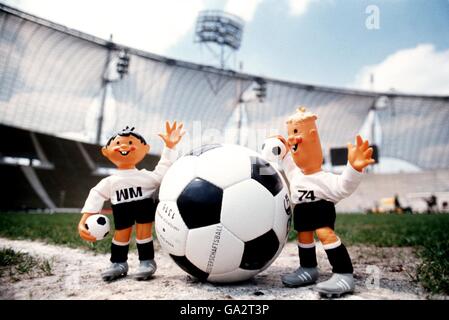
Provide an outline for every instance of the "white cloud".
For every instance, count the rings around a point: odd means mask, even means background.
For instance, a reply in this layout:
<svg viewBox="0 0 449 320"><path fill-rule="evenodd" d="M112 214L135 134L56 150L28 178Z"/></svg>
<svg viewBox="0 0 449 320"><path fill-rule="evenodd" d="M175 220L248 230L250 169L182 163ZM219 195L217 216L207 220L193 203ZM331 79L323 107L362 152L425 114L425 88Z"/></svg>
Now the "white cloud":
<svg viewBox="0 0 449 320"><path fill-rule="evenodd" d="M304 14L307 10L309 6L314 0L289 0L289 2L290 14L295 15L299 15L297 16Z"/></svg>
<svg viewBox="0 0 449 320"><path fill-rule="evenodd" d="M263 0L228 0L224 9L226 12L234 14L240 17L247 22L251 21L254 15L256 10L259 5Z"/></svg>
<svg viewBox="0 0 449 320"><path fill-rule="evenodd" d="M94 0L72 0L68 1L54 0L11 0L7 2L23 10L67 26L76 29L107 39L111 33L115 36L113 41L152 52L162 54L170 47L178 42L194 25L199 11L204 9L204 0L191 0L187 1L173 0Z"/></svg>
<svg viewBox="0 0 449 320"><path fill-rule="evenodd" d="M423 94L449 94L449 50L440 51L436 51L432 44L419 44L414 48L402 49L386 57L383 61L378 64L363 67L356 76L354 83L349 86L364 89L370 89L370 75L374 74L374 90L379 91L390 91L392 87L397 91L401 92Z"/></svg>

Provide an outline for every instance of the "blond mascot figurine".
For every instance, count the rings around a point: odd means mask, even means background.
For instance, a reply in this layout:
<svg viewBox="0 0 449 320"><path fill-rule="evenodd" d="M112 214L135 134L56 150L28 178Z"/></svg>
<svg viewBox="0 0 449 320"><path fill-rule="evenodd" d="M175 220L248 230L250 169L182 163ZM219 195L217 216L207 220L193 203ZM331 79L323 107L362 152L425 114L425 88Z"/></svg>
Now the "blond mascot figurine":
<svg viewBox="0 0 449 320"><path fill-rule="evenodd" d="M282 283L289 287L296 287L309 285L315 283L319 276L315 249L314 232L322 243L332 268L333 276L328 280L317 284L315 288L321 295L329 296L339 296L343 294L353 292L355 288L352 263L348 251L334 231L336 217L335 204L352 194L358 186L363 176L363 169L374 162L372 158L373 149L369 147L368 141L363 141L361 137L357 136L355 146L348 142L348 162L342 174L338 175L322 170L323 157L321 144L316 124L317 116L301 107L287 121L288 139L278 136L287 151L281 160L281 166L290 184L291 201L294 207L294 228L298 232L297 237L300 266L294 272L282 275Z"/></svg>

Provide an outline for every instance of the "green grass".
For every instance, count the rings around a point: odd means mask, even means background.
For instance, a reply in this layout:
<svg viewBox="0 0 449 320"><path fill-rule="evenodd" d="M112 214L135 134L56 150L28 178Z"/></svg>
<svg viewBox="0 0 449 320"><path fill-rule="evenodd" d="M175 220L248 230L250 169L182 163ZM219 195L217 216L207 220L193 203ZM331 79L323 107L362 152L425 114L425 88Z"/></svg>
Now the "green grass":
<svg viewBox="0 0 449 320"><path fill-rule="evenodd" d="M52 275L52 269L51 262L46 259L41 259L35 258L25 253L17 252L9 248L5 248L0 250L0 277L9 276L12 281L19 281L23 275L32 276L39 275Z"/></svg>
<svg viewBox="0 0 449 320"><path fill-rule="evenodd" d="M336 231L345 244L350 245L363 244L383 247L402 246L410 246L415 247L422 260L417 276L425 288L434 293L449 293L449 215L343 215L337 215ZM45 214L7 213L0 215L0 236L16 239L38 239L50 243L72 247L81 247L96 252L109 253L111 236L103 240L93 244L84 241L78 236L77 227L80 218L80 214L55 214L51 215ZM296 234L292 231L289 239L296 239Z"/></svg>
<svg viewBox="0 0 449 320"><path fill-rule="evenodd" d="M15 239L22 239L43 240L48 243L60 245L65 245L74 248L83 248L100 253L106 253L110 252L111 238L113 233L103 240L93 243L87 242L80 238L77 227L81 214L38 214L16 213L4 213L0 215L0 236Z"/></svg>
<svg viewBox="0 0 449 320"><path fill-rule="evenodd" d="M427 245L419 252L422 262L419 266L417 272L417 277L426 289L433 293L442 293L449 294L449 245L447 239L446 242L437 242L432 245Z"/></svg>
<svg viewBox="0 0 449 320"><path fill-rule="evenodd" d="M339 214L337 216L335 229L340 238L348 245L361 244L367 244L385 247L400 246L416 246L431 245L440 242L449 243L449 215L397 215L393 214L389 215L381 215ZM288 238L295 239L296 234L293 230Z"/></svg>
<svg viewBox="0 0 449 320"><path fill-rule="evenodd" d="M335 230L345 244L351 245L362 244L373 245L381 247L407 246L416 247L418 254L422 260L417 272L417 278L426 289L433 293L442 293L449 294L449 215L347 215L341 214L337 216ZM289 240L296 239L296 232L291 231L289 235Z"/></svg>

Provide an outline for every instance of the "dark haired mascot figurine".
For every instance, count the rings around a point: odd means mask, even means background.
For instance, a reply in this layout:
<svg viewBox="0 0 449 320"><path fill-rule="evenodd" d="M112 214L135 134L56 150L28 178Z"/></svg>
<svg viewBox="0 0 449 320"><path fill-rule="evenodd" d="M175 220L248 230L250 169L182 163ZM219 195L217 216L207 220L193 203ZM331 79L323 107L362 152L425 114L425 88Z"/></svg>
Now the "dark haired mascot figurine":
<svg viewBox="0 0 449 320"><path fill-rule="evenodd" d="M154 258L154 251L152 235L152 227L157 203L153 196L159 187L163 177L168 169L177 158L177 153L174 149L183 136L181 123L178 127L175 121L172 126L166 121L166 133L158 135L166 142L160 160L153 172L145 169L139 170L135 166L143 159L150 149L144 138L132 128L127 127L112 137L102 149L102 154L118 167L117 172L101 180L90 192L84 206L81 211L83 214L78 226L79 234L84 240L94 242L94 238L85 227L85 221L89 216L100 212L106 199L111 201L115 227L115 231L111 246L111 266L101 274L104 281L111 281L127 275L128 269L127 259L130 240L133 226L136 225L136 240L140 265L133 278L140 280L147 280L153 275L157 268Z"/></svg>

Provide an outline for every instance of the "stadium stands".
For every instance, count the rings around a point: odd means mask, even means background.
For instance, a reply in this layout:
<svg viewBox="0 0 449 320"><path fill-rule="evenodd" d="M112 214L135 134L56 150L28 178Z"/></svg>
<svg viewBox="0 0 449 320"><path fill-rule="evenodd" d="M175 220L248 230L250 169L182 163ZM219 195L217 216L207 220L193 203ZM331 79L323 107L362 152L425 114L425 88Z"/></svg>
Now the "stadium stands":
<svg viewBox="0 0 449 320"><path fill-rule="evenodd" d="M77 141L60 138L40 133L34 133L40 145L45 156L52 165L51 167L37 166L33 168L39 182L48 196L57 208L65 208L69 210L77 210L82 207L90 189L98 183L102 177L96 172L98 168L114 168L100 153L101 146L89 144L82 144L96 167L91 169L82 154ZM0 168L2 180L10 182L9 187L5 189L2 198L7 199L13 199L9 202L0 204L0 211L15 210L48 209L48 205L40 199L38 190L34 190L31 183L24 174L20 166L2 164ZM7 148L2 148L2 155L21 157L29 154L38 159L30 139L31 132L2 125L0 129L3 136L12 137L18 146L14 149L15 144ZM149 155L139 164L139 168L145 168L151 171L159 160L159 157Z"/></svg>
<svg viewBox="0 0 449 320"><path fill-rule="evenodd" d="M101 154L101 149L98 145L86 143L82 143L82 146L86 151L92 160L98 167L109 168L114 168L114 164L112 163Z"/></svg>
<svg viewBox="0 0 449 320"><path fill-rule="evenodd" d="M329 148L341 147L354 138L364 123L370 111L374 110L379 123L380 141L375 141L381 156L403 161L424 172L414 174L368 175L357 192L337 206L340 211L357 211L369 209L381 198L420 192L449 192L449 96L424 96L360 91L316 86L264 78L268 94L262 101L242 99L260 78L255 76L167 58L116 44L25 13L0 3L0 133L11 138L0 149L1 157L37 158L42 162L34 171L51 199L57 207L81 207L90 188L100 179L98 168L114 168L101 154L99 146L90 143L96 130L100 99L103 92L108 93L102 141L118 129L133 124L152 146L152 153L160 154L162 145L156 136L166 119L182 121L189 130L184 143L195 140L195 129L201 137L208 130L212 138L208 142L213 144L215 137L222 138L232 116L244 100L244 126L248 134L247 146L256 149L268 135L285 132L285 120L298 105L304 105L317 114L323 148L327 159ZM108 50L113 60L126 48L130 58L129 73L122 79L111 81L106 87L102 81ZM6 177L10 180L31 185L15 166L2 167L2 174L11 168ZM158 161L158 156L149 156L139 165L151 170ZM35 199L28 202L17 199L19 205L42 206ZM22 199L27 193L16 192ZM77 137L72 140L57 137Z"/></svg>
<svg viewBox="0 0 449 320"><path fill-rule="evenodd" d="M2 192L2 200L0 203L0 211L25 211L31 209L43 209L47 207L42 200L37 195L24 175L20 166L10 165L0 165L0 175L3 183Z"/></svg>
<svg viewBox="0 0 449 320"><path fill-rule="evenodd" d="M101 155L101 147L93 144L81 143L83 147L94 164L96 169L91 169L82 155L76 141L60 138L39 133L34 133L45 155L54 167L34 167L35 172L45 191L57 208L67 208L76 210L82 206L89 191L102 177L97 171L98 168L114 168L113 164ZM440 193L449 192L449 170L438 170L415 173L385 174L367 174L355 194L337 204L337 211L343 212L366 211L375 207L383 199L399 194L402 199L409 199L410 205L419 212L425 209L425 202L413 195L420 193ZM11 202L0 204L0 210L48 209L48 207L39 197L24 174L20 166L2 164L0 170L2 180L10 182L9 187L4 192L4 199L11 199ZM37 157L29 137L32 132L2 125L0 129L4 136L12 137L22 143L18 148L2 148L2 153L11 156L23 156L27 154ZM139 168L145 168L151 171L159 160L157 156L149 155L139 164Z"/></svg>
<svg viewBox="0 0 449 320"><path fill-rule="evenodd" d="M141 169L145 168L145 169L149 170L153 170L158 162L159 161L159 157L152 155L147 155L142 162L137 165L138 168Z"/></svg>
<svg viewBox="0 0 449 320"><path fill-rule="evenodd" d="M36 169L36 174L50 197L57 207L62 208L78 208L82 207L90 189L98 183L101 178L92 175L87 172L79 172L67 170L65 168L57 167L52 170L40 169Z"/></svg>
<svg viewBox="0 0 449 320"><path fill-rule="evenodd" d="M411 206L414 211L423 211L426 207L424 199L415 199L412 201L411 196L415 193L440 193L449 192L449 170L445 170L427 171L416 173L378 174L367 174L354 194L340 202L337 206L338 212L366 212L380 204L381 199L394 197L397 193L404 202L403 206Z"/></svg>
<svg viewBox="0 0 449 320"><path fill-rule="evenodd" d="M35 148L34 148L29 131L21 129L8 127L9 126L0 125L0 135L3 139L2 140L0 152L0 157L12 157L32 159L38 159Z"/></svg>
<svg viewBox="0 0 449 320"><path fill-rule="evenodd" d="M68 171L72 171L82 173L89 172L89 167L79 150L78 146L77 146L75 141L60 138L44 134L36 134L38 141L40 142L44 152L49 160L58 168L63 168Z"/></svg>

